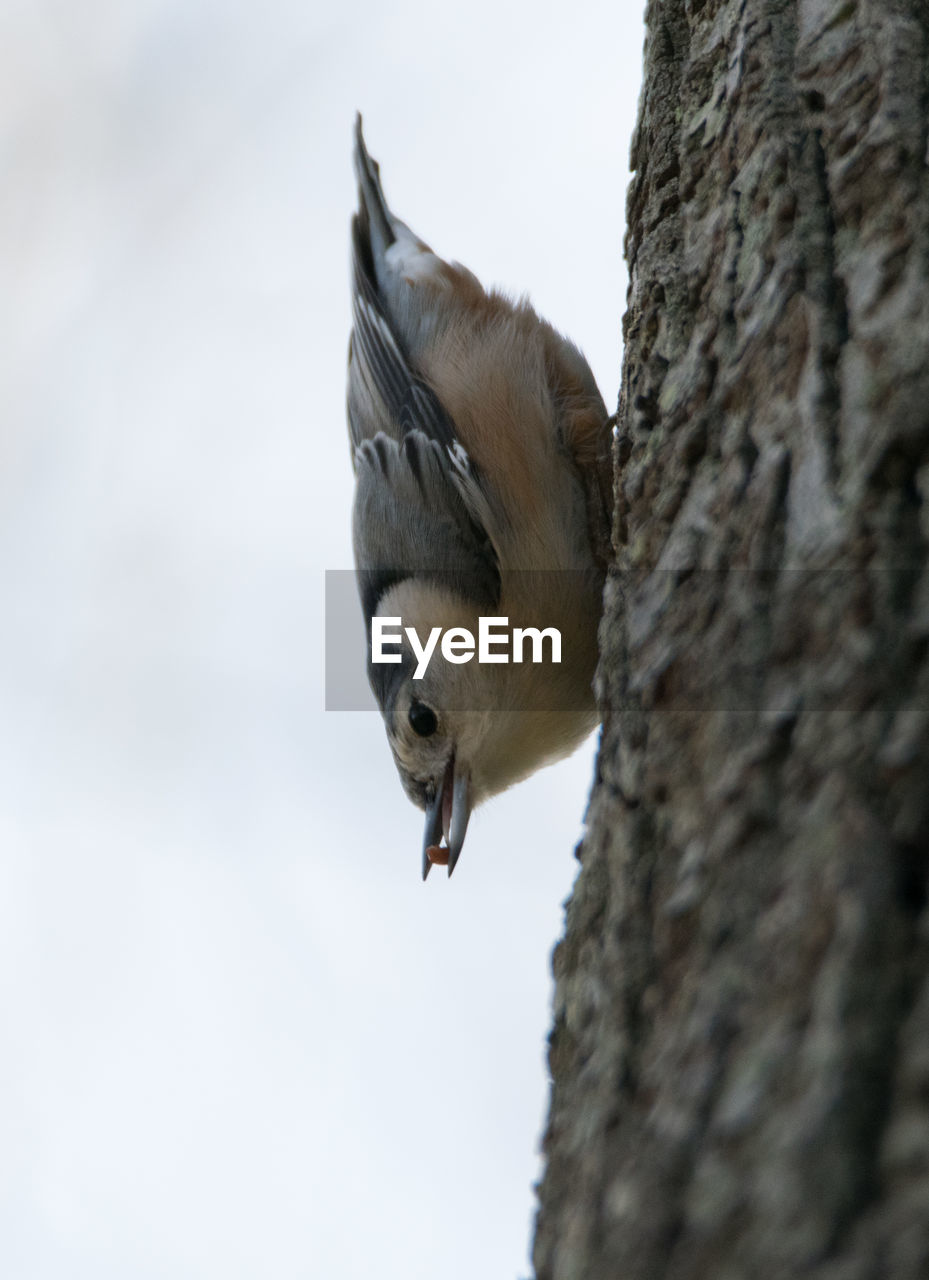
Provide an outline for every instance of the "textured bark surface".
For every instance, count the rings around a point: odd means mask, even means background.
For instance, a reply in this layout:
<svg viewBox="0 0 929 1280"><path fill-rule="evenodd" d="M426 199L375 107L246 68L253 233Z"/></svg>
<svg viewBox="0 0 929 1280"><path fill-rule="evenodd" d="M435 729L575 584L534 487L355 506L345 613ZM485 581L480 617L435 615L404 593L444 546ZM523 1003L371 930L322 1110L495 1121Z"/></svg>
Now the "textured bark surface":
<svg viewBox="0 0 929 1280"><path fill-rule="evenodd" d="M555 959L556 999L550 1058L554 1082L534 1257L538 1280L925 1278L929 1273L929 923L925 909L929 832L929 5L925 0L651 0L626 240L631 279L617 460L616 569L608 585L599 680L605 727L580 874Z"/></svg>

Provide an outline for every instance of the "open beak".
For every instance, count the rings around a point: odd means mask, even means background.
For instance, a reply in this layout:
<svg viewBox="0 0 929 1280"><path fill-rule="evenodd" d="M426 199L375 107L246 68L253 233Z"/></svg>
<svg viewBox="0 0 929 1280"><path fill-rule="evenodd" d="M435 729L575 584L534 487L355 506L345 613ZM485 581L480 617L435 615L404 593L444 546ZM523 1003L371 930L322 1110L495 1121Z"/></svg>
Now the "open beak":
<svg viewBox="0 0 929 1280"><path fill-rule="evenodd" d="M435 796L427 809L423 849L422 876L425 881L433 863L447 864L449 877L455 868L463 846L471 811L470 778L466 771L458 768L453 754L437 787ZM444 834L445 846L440 846L440 839Z"/></svg>

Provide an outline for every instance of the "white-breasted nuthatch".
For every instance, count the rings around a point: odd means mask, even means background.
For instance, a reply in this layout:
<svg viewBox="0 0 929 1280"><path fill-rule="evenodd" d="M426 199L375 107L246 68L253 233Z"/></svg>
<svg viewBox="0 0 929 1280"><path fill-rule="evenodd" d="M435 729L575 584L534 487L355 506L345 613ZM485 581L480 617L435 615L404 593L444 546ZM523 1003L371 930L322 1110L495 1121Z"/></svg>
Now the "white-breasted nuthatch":
<svg viewBox="0 0 929 1280"><path fill-rule="evenodd" d="M473 806L575 748L599 721L592 690L611 513L610 420L587 362L577 348L536 315L528 303L485 292L471 271L437 257L386 205L376 164L367 151L357 117L354 156L360 203L353 220L353 329L349 347L348 420L356 477L352 536L362 604L368 630L368 672L403 786L426 815L422 878L435 861L455 869ZM422 639L437 627L478 632L481 618L560 633L563 649L559 665L438 657L422 675L408 640L391 660L373 661L372 617L399 619Z"/></svg>

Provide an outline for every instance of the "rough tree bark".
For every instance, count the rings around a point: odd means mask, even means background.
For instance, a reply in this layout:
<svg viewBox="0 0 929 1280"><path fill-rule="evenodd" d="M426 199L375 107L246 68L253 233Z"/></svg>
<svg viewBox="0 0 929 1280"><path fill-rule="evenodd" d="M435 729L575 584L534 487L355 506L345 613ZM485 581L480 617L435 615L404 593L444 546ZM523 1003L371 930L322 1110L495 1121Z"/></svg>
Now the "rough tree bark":
<svg viewBox="0 0 929 1280"><path fill-rule="evenodd" d="M538 1280L926 1277L929 1273L929 657L929 3L925 0L651 0L626 245L631 278L617 459L616 567L608 584L599 683L605 726L578 879L554 962L556 993L550 1060L554 1080L534 1255Z"/></svg>

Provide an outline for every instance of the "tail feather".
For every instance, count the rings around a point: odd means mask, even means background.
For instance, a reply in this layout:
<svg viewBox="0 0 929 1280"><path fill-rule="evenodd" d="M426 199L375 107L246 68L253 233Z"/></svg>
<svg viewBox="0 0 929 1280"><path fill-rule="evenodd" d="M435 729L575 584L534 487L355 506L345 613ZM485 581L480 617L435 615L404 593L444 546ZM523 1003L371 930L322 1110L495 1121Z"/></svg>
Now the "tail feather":
<svg viewBox="0 0 929 1280"><path fill-rule="evenodd" d="M359 211L363 228L367 230L375 263L382 260L387 249L396 239L392 217L381 187L378 164L369 155L363 138L361 113L357 113L355 124L355 143L354 160L359 189Z"/></svg>

